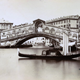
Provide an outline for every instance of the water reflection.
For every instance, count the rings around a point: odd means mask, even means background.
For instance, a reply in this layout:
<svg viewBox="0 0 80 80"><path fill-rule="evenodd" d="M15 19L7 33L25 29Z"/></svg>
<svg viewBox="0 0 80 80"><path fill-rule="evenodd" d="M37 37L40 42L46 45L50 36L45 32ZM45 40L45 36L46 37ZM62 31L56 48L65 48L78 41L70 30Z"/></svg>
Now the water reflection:
<svg viewBox="0 0 80 80"><path fill-rule="evenodd" d="M80 78L79 74L80 75L79 67L80 69L80 59L78 58L70 60L47 60L33 59L23 58L19 58L19 62L22 66L22 63L26 69L28 66L28 69L26 70L30 71L31 78L32 77L34 78L32 79L41 80L53 80L51 79L58 80L79 80ZM41 53L43 49L37 49L37 50L37 54L41 54ZM79 51L75 52L72 53L74 54L75 53L79 53ZM28 65L27 67L25 63L29 64ZM35 50L36 50L35 48L34 51L32 52L36 52ZM23 63L24 61L24 65Z"/></svg>
<svg viewBox="0 0 80 80"><path fill-rule="evenodd" d="M15 76L15 80L79 80L80 78L80 59L66 60L45 60L35 59L21 58L18 56L17 55L17 50L15 49L0 49L0 64L1 62L0 67L0 79L3 80L14 80L14 76ZM28 48L26 49L21 49L22 52L27 53L25 52L29 53L33 53L34 55L34 53L38 54L38 53L40 54L41 53L43 49L37 49L37 52L36 49L32 49Z"/></svg>
<svg viewBox="0 0 80 80"><path fill-rule="evenodd" d="M63 80L68 80L66 79L74 80L74 78L77 80L80 78L79 75L80 74L79 69L80 63L79 65L80 61L74 60L64 60L66 61L60 60L62 61L56 60L20 60L20 64L21 62L24 66L26 70L27 67L29 68L27 70L31 72L30 75L33 74L34 74L35 78L37 79L41 79L42 80L42 79L46 80L50 79L48 80L52 79L50 80L55 79L58 80L56 79ZM25 62L26 63L29 65L26 66ZM23 63L24 61L24 65Z"/></svg>

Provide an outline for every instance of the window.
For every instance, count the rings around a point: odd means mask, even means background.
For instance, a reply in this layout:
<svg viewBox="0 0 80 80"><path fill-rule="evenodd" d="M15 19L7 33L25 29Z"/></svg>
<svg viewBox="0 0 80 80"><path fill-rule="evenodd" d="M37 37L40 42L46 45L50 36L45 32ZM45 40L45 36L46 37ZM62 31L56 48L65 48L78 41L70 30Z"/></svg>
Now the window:
<svg viewBox="0 0 80 80"><path fill-rule="evenodd" d="M17 30L20 32L21 32L21 29Z"/></svg>
<svg viewBox="0 0 80 80"><path fill-rule="evenodd" d="M53 35L55 33L55 29L52 28L50 31Z"/></svg>
<svg viewBox="0 0 80 80"><path fill-rule="evenodd" d="M68 23L68 19L66 22Z"/></svg>
<svg viewBox="0 0 80 80"><path fill-rule="evenodd" d="M11 30L11 26L10 24L10 28Z"/></svg>
<svg viewBox="0 0 80 80"><path fill-rule="evenodd" d="M45 38L40 39L43 40L45 40Z"/></svg>
<svg viewBox="0 0 80 80"><path fill-rule="evenodd" d="M66 22L64 19L64 24Z"/></svg>
<svg viewBox="0 0 80 80"><path fill-rule="evenodd" d="M77 27L78 29L78 25L76 25Z"/></svg>
<svg viewBox="0 0 80 80"><path fill-rule="evenodd" d="M56 23L57 25L57 22Z"/></svg>
<svg viewBox="0 0 80 80"><path fill-rule="evenodd" d="M65 29L65 24L64 27Z"/></svg>
<svg viewBox="0 0 80 80"><path fill-rule="evenodd" d="M69 28L71 26L69 23Z"/></svg>
<svg viewBox="0 0 80 80"><path fill-rule="evenodd" d="M13 30L13 33L15 33L15 30Z"/></svg>
<svg viewBox="0 0 80 80"><path fill-rule="evenodd" d="M55 21L55 26L57 24Z"/></svg>
<svg viewBox="0 0 80 80"><path fill-rule="evenodd" d="M67 26L67 30L68 29L71 27Z"/></svg>
<svg viewBox="0 0 80 80"><path fill-rule="evenodd" d="M5 32L4 34L3 32L2 37L6 37Z"/></svg>
<svg viewBox="0 0 80 80"><path fill-rule="evenodd" d="M21 32L24 33L24 30Z"/></svg>
<svg viewBox="0 0 80 80"><path fill-rule="evenodd" d="M5 35L5 33L2 34Z"/></svg>
<svg viewBox="0 0 80 80"><path fill-rule="evenodd" d="M77 22L78 24L78 19Z"/></svg>
<svg viewBox="0 0 80 80"><path fill-rule="evenodd" d="M70 23L70 20L69 21Z"/></svg>
<svg viewBox="0 0 80 80"><path fill-rule="evenodd" d="M59 22L56 23L59 24Z"/></svg>
<svg viewBox="0 0 80 80"><path fill-rule="evenodd" d="M63 25L60 26L63 27Z"/></svg>
<svg viewBox="0 0 80 80"><path fill-rule="evenodd" d="M63 21L60 22L63 23Z"/></svg>

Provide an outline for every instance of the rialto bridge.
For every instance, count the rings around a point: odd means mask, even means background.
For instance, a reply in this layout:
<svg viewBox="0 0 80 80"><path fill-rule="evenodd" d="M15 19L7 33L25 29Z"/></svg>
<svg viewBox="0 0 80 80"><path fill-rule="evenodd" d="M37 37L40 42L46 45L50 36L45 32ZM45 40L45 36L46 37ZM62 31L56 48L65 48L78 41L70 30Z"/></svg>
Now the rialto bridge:
<svg viewBox="0 0 80 80"><path fill-rule="evenodd" d="M20 25L19 26L9 30L5 30L1 31L1 35L0 39L1 37L0 44L5 46L8 45L14 45L15 46L20 45L27 40L28 40L35 37L43 37L52 39L52 41L56 42L58 45L63 39L63 31L66 32L70 33L69 34L69 41L78 41L78 33L73 31L71 31L68 29L61 28L57 26L54 26L50 24L48 24L44 21L39 19L36 20L35 21L34 19L33 24L29 24L28 26L28 24Z"/></svg>

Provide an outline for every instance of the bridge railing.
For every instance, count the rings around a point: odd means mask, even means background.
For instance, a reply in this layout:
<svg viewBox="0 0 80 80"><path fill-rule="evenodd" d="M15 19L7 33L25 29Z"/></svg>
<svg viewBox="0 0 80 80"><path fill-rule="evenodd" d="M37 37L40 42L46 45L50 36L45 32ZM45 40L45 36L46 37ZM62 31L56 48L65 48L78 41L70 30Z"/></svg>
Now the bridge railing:
<svg viewBox="0 0 80 80"><path fill-rule="evenodd" d="M18 33L12 34L13 35L8 37L7 35L5 38L1 39L2 42L7 41L14 40L20 38L26 37L27 35L34 34L49 34L47 35L51 36L55 38L62 39L63 37L63 35L58 33L59 34L54 33L56 34L52 33L43 31L45 32L36 32L38 33L34 32L31 31L31 32ZM70 40L74 40L73 41L77 39L74 39L70 38ZM10 35L11 35L11 34L10 33Z"/></svg>
<svg viewBox="0 0 80 80"><path fill-rule="evenodd" d="M35 32L29 32L31 33L22 34L18 33L20 34L12 34L12 35L8 37L6 36L2 39L1 40L2 42L12 40L20 38L25 37L28 35L33 34L35 34Z"/></svg>

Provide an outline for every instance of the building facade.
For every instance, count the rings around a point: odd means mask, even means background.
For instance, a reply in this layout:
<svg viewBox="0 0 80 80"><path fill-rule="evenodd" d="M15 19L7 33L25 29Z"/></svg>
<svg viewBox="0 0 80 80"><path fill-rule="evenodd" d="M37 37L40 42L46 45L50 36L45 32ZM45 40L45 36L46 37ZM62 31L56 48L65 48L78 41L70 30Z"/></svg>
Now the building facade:
<svg viewBox="0 0 80 80"><path fill-rule="evenodd" d="M80 17L79 19L80 16L78 15L73 15L71 16L66 16L58 18L51 20L45 22L48 24L55 25L56 26L69 29L73 31L77 31L79 27L79 21Z"/></svg>
<svg viewBox="0 0 80 80"><path fill-rule="evenodd" d="M0 22L0 30L3 30L8 29L9 30L13 28L12 24L13 25L14 24L10 22L3 19L1 19Z"/></svg>

